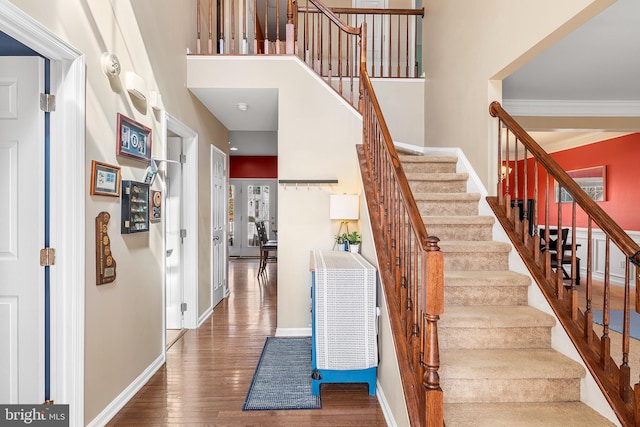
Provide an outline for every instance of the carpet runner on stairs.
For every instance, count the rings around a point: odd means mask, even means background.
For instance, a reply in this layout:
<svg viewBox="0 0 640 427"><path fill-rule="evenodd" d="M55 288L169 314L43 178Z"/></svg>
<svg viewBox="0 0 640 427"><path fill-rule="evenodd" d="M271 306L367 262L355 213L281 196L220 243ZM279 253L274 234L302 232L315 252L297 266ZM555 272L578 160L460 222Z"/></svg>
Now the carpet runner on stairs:
<svg viewBox="0 0 640 427"><path fill-rule="evenodd" d="M527 305L529 277L510 271L508 257L512 248L510 244L491 240L494 217L478 216L479 194L466 193L468 174L456 172L456 156L436 156L400 155L403 166L429 234L440 238L440 247L445 255L445 311L439 323L440 351L440 378L445 400L445 422L447 427L468 426L563 426L608 426L613 424L580 401L580 381L585 375L584 367L551 348L551 328L556 324L553 317Z"/></svg>

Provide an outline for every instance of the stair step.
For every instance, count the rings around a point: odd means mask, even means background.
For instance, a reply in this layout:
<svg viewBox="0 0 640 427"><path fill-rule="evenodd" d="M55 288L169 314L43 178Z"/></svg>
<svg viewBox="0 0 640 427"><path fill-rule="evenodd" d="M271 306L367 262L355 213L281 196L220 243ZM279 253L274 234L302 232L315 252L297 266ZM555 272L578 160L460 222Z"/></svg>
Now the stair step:
<svg viewBox="0 0 640 427"><path fill-rule="evenodd" d="M511 249L511 245L503 242L489 241L440 241L439 246L444 254L444 265L445 271L455 271L470 270L474 271L501 270L508 270L509 264L508 256Z"/></svg>
<svg viewBox="0 0 640 427"><path fill-rule="evenodd" d="M478 215L478 204L480 197L480 193L414 193L415 200L421 215L447 215L451 216Z"/></svg>
<svg viewBox="0 0 640 427"><path fill-rule="evenodd" d="M493 235L492 231L495 220L490 216L482 216L476 215L474 216L423 216L422 218L429 234L430 235L436 236L442 240L460 240L487 241L492 239Z"/></svg>
<svg viewBox="0 0 640 427"><path fill-rule="evenodd" d="M582 402L548 402L544 403L455 403L445 404L444 415L446 427L606 427L615 425Z"/></svg>
<svg viewBox="0 0 640 427"><path fill-rule="evenodd" d="M457 157L453 156L427 156L405 155L399 155L405 173L412 172L437 173L455 173L456 171Z"/></svg>
<svg viewBox="0 0 640 427"><path fill-rule="evenodd" d="M530 277L507 270L502 271L445 271L444 277L445 289L445 307L460 305L484 305L503 306L528 305L528 288L531 284Z"/></svg>
<svg viewBox="0 0 640 427"><path fill-rule="evenodd" d="M460 306L458 307L449 307L441 317L438 324L440 348L476 349L501 348L544 348L549 349L551 345L551 329L556 323L553 317L534 308L527 306Z"/></svg>
<svg viewBox="0 0 640 427"><path fill-rule="evenodd" d="M453 193L459 193L466 192L468 176L468 173L421 173L411 172L406 174L412 192Z"/></svg>
<svg viewBox="0 0 640 427"><path fill-rule="evenodd" d="M478 402L563 402L580 400L580 379L585 376L585 370L581 365L552 349L443 349L440 353L440 367L439 371L445 403Z"/></svg>

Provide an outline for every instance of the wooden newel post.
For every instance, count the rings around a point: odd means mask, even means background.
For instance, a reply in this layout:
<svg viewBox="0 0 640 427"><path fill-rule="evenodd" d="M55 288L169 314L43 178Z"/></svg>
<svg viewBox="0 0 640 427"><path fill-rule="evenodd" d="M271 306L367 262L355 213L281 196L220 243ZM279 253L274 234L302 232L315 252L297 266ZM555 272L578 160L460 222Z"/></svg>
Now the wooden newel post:
<svg viewBox="0 0 640 427"><path fill-rule="evenodd" d="M285 48L285 54L291 55L295 54L295 28L293 19L294 15L293 8L293 0L288 0L287 11L286 35Z"/></svg>
<svg viewBox="0 0 640 427"><path fill-rule="evenodd" d="M439 358L438 327L439 316L444 310L444 256L438 245L439 239L434 236L426 237L426 244L427 250L423 255L422 273L425 280L425 289L423 289L423 314L422 318L423 340L425 347L422 351L423 357L422 364L424 369L423 380L423 385L425 392L425 426L442 427L444 423L444 412L443 393L440 385L438 372L440 364Z"/></svg>

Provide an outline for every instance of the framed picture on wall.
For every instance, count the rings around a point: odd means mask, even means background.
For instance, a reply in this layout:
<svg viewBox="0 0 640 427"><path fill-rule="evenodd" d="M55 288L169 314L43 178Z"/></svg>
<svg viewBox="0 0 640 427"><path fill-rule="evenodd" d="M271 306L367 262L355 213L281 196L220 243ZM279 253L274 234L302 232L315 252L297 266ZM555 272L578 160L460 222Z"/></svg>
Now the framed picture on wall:
<svg viewBox="0 0 640 427"><path fill-rule="evenodd" d="M120 193L120 186L121 182L120 167L107 164L92 160L91 172L90 195L101 195L119 197Z"/></svg>
<svg viewBox="0 0 640 427"><path fill-rule="evenodd" d="M575 181L590 198L595 201L606 201L606 166L599 166L575 170L567 171L567 174L575 180ZM556 181L555 188L556 202L571 202L574 200L569 193L563 188L560 187Z"/></svg>
<svg viewBox="0 0 640 427"><path fill-rule="evenodd" d="M152 137L151 129L119 113L117 114L117 154L148 163L151 158L151 147Z"/></svg>

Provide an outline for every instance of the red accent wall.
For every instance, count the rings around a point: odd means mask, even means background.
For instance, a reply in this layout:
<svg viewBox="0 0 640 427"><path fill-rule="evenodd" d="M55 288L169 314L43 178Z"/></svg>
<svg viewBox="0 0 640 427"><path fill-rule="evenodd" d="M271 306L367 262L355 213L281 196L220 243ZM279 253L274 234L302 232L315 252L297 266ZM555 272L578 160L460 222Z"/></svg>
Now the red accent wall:
<svg viewBox="0 0 640 427"><path fill-rule="evenodd" d="M606 165L606 201L596 203L625 230L640 231L640 184L640 132L550 154L565 171ZM540 169L539 182L539 191L541 195L539 202L539 223L544 223L544 201L542 197L545 186L544 179L544 173ZM558 208L555 198L551 198L549 208L550 225L557 224ZM572 203L562 203L562 212L563 224L569 225L571 221L572 209ZM519 198L523 198L523 164L521 160L518 164L518 175ZM578 208L576 218L576 227L587 227L586 215ZM528 179L528 198L533 196L533 179ZM533 177L533 163L530 159L527 166L529 176ZM510 183L513 187L515 170L509 176ZM554 193L554 182L550 180L550 193Z"/></svg>
<svg viewBox="0 0 640 427"><path fill-rule="evenodd" d="M230 178L278 178L277 165L278 156L230 156Z"/></svg>

